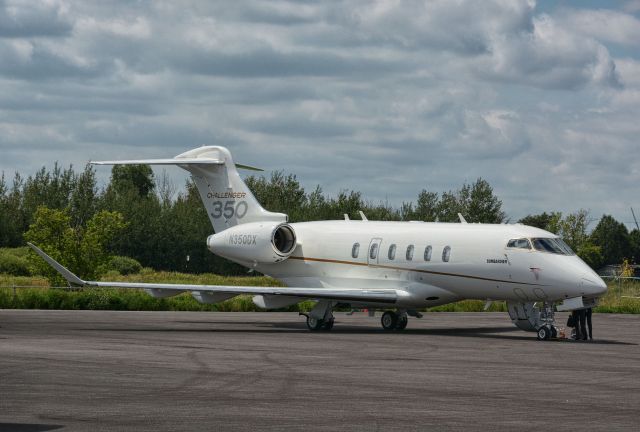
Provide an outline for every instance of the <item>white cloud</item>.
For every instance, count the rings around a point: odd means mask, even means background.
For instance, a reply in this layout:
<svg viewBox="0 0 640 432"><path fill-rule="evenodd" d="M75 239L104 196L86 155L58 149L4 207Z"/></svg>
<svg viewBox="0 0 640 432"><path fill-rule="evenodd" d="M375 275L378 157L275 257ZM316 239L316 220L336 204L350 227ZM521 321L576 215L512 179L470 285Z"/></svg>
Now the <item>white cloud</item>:
<svg viewBox="0 0 640 432"><path fill-rule="evenodd" d="M640 20L630 14L612 10L601 9L599 10L572 10L564 12L563 16L563 20L569 28L577 33L606 42L612 42L637 48L640 41Z"/></svg>
<svg viewBox="0 0 640 432"><path fill-rule="evenodd" d="M622 83L627 87L630 87L638 89L640 88L640 61L634 59L628 58L622 59L616 59L616 67L620 74Z"/></svg>
<svg viewBox="0 0 640 432"><path fill-rule="evenodd" d="M533 27L530 32L519 32L511 34L498 34L494 35L489 55L484 57L479 64L478 72L494 79L511 81L523 84L550 88L567 89L578 88L591 83L609 86L618 86L619 82L614 63L610 57L606 48L595 40L576 35L559 26L551 16L543 15L532 20Z"/></svg>
<svg viewBox="0 0 640 432"><path fill-rule="evenodd" d="M75 31L82 33L95 33L93 32L106 33L100 36L107 37L110 35L136 39L148 39L152 34L150 25L147 19L143 17L137 17L128 20L122 19L99 20L92 17L82 17L75 22Z"/></svg>
<svg viewBox="0 0 640 432"><path fill-rule="evenodd" d="M206 1L133 3L48 2L29 10L26 3L0 2L0 24L9 23L0 34L0 170L29 173L55 159L81 167L89 158L170 156L203 144L229 145L238 160L266 168L292 170L309 189L320 183L330 193L352 187L371 199L388 199L393 203L414 199L420 189L448 190L479 177L489 179L505 202L506 211L515 219L530 212L592 208L595 214L623 212L637 194L638 169L637 142L640 105L640 61L631 54L615 60L609 48L612 43L630 48L634 19L622 11L575 10L565 9L541 13L532 1L466 1L398 2L342 1L302 4L285 1L220 3ZM596 29L587 33L585 21L604 16L618 33Z"/></svg>

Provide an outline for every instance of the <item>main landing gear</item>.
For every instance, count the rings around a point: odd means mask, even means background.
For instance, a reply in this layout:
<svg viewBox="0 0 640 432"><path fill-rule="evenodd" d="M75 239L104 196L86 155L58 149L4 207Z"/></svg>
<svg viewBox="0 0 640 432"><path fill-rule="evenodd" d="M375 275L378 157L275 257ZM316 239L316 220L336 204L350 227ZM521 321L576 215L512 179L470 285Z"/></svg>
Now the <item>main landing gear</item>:
<svg viewBox="0 0 640 432"><path fill-rule="evenodd" d="M310 315L307 315L306 320L307 327L311 331L328 331L332 329L334 324L334 320L333 316L327 320L322 319L318 319Z"/></svg>
<svg viewBox="0 0 640 432"><path fill-rule="evenodd" d="M336 304L326 300L320 300L312 310L307 313L300 312L300 315L305 315L307 327L310 331L328 331L332 329L334 325L334 317L332 311L332 309ZM385 331L399 331L403 330L407 327L409 315L414 317L421 318L422 314L414 310L399 310L395 311L385 311L382 316L381 321L382 326ZM369 310L369 316L373 317L375 313L374 309Z"/></svg>
<svg viewBox="0 0 640 432"><path fill-rule="evenodd" d="M381 321L382 326L385 331L389 331L396 330L400 331L405 329L408 323L408 317L406 312L399 312L387 311L382 314Z"/></svg>
<svg viewBox="0 0 640 432"><path fill-rule="evenodd" d="M334 318L332 311L333 304L329 301L324 300L318 302L312 310L308 314L300 312L300 315L306 316L306 322L307 326L310 331L330 331L334 325Z"/></svg>

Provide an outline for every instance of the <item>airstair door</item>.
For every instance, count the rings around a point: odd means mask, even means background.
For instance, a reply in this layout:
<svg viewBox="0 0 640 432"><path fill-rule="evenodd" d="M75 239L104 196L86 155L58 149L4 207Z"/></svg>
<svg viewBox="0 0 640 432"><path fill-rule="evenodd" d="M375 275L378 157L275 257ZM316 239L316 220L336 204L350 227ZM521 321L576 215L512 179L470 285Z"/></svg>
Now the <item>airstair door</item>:
<svg viewBox="0 0 640 432"><path fill-rule="evenodd" d="M378 259L380 252L380 246L382 239L380 238L373 238L370 243L367 256L367 261L369 265L374 265L378 264Z"/></svg>

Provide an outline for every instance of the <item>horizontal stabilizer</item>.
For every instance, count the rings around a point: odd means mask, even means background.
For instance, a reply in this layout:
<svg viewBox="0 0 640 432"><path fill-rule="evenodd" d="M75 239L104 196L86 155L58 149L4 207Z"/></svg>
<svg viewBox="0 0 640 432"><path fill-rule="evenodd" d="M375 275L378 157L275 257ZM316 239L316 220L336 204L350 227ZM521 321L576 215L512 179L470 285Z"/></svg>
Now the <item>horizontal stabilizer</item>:
<svg viewBox="0 0 640 432"><path fill-rule="evenodd" d="M203 164L224 165L224 160L205 158L185 158L183 159L173 158L167 159L152 159L130 160L95 161L92 161L91 164L98 165L138 165L142 164L153 165L168 165L191 164Z"/></svg>
<svg viewBox="0 0 640 432"><path fill-rule="evenodd" d="M130 160L93 161L89 162L94 165L224 165L224 160L205 158L171 158L169 159L152 159ZM234 165L238 168L254 171L264 171L263 169L244 164L236 164Z"/></svg>

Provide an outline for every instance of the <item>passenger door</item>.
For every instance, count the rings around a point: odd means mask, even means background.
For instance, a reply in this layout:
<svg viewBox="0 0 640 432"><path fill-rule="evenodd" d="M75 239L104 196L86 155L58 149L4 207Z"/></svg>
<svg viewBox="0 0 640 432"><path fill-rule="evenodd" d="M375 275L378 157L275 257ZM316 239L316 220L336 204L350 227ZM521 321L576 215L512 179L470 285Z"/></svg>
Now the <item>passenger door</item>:
<svg viewBox="0 0 640 432"><path fill-rule="evenodd" d="M382 239L380 238L373 238L370 243L367 253L367 259L368 265L376 265L378 262L378 258L380 254L380 246Z"/></svg>

